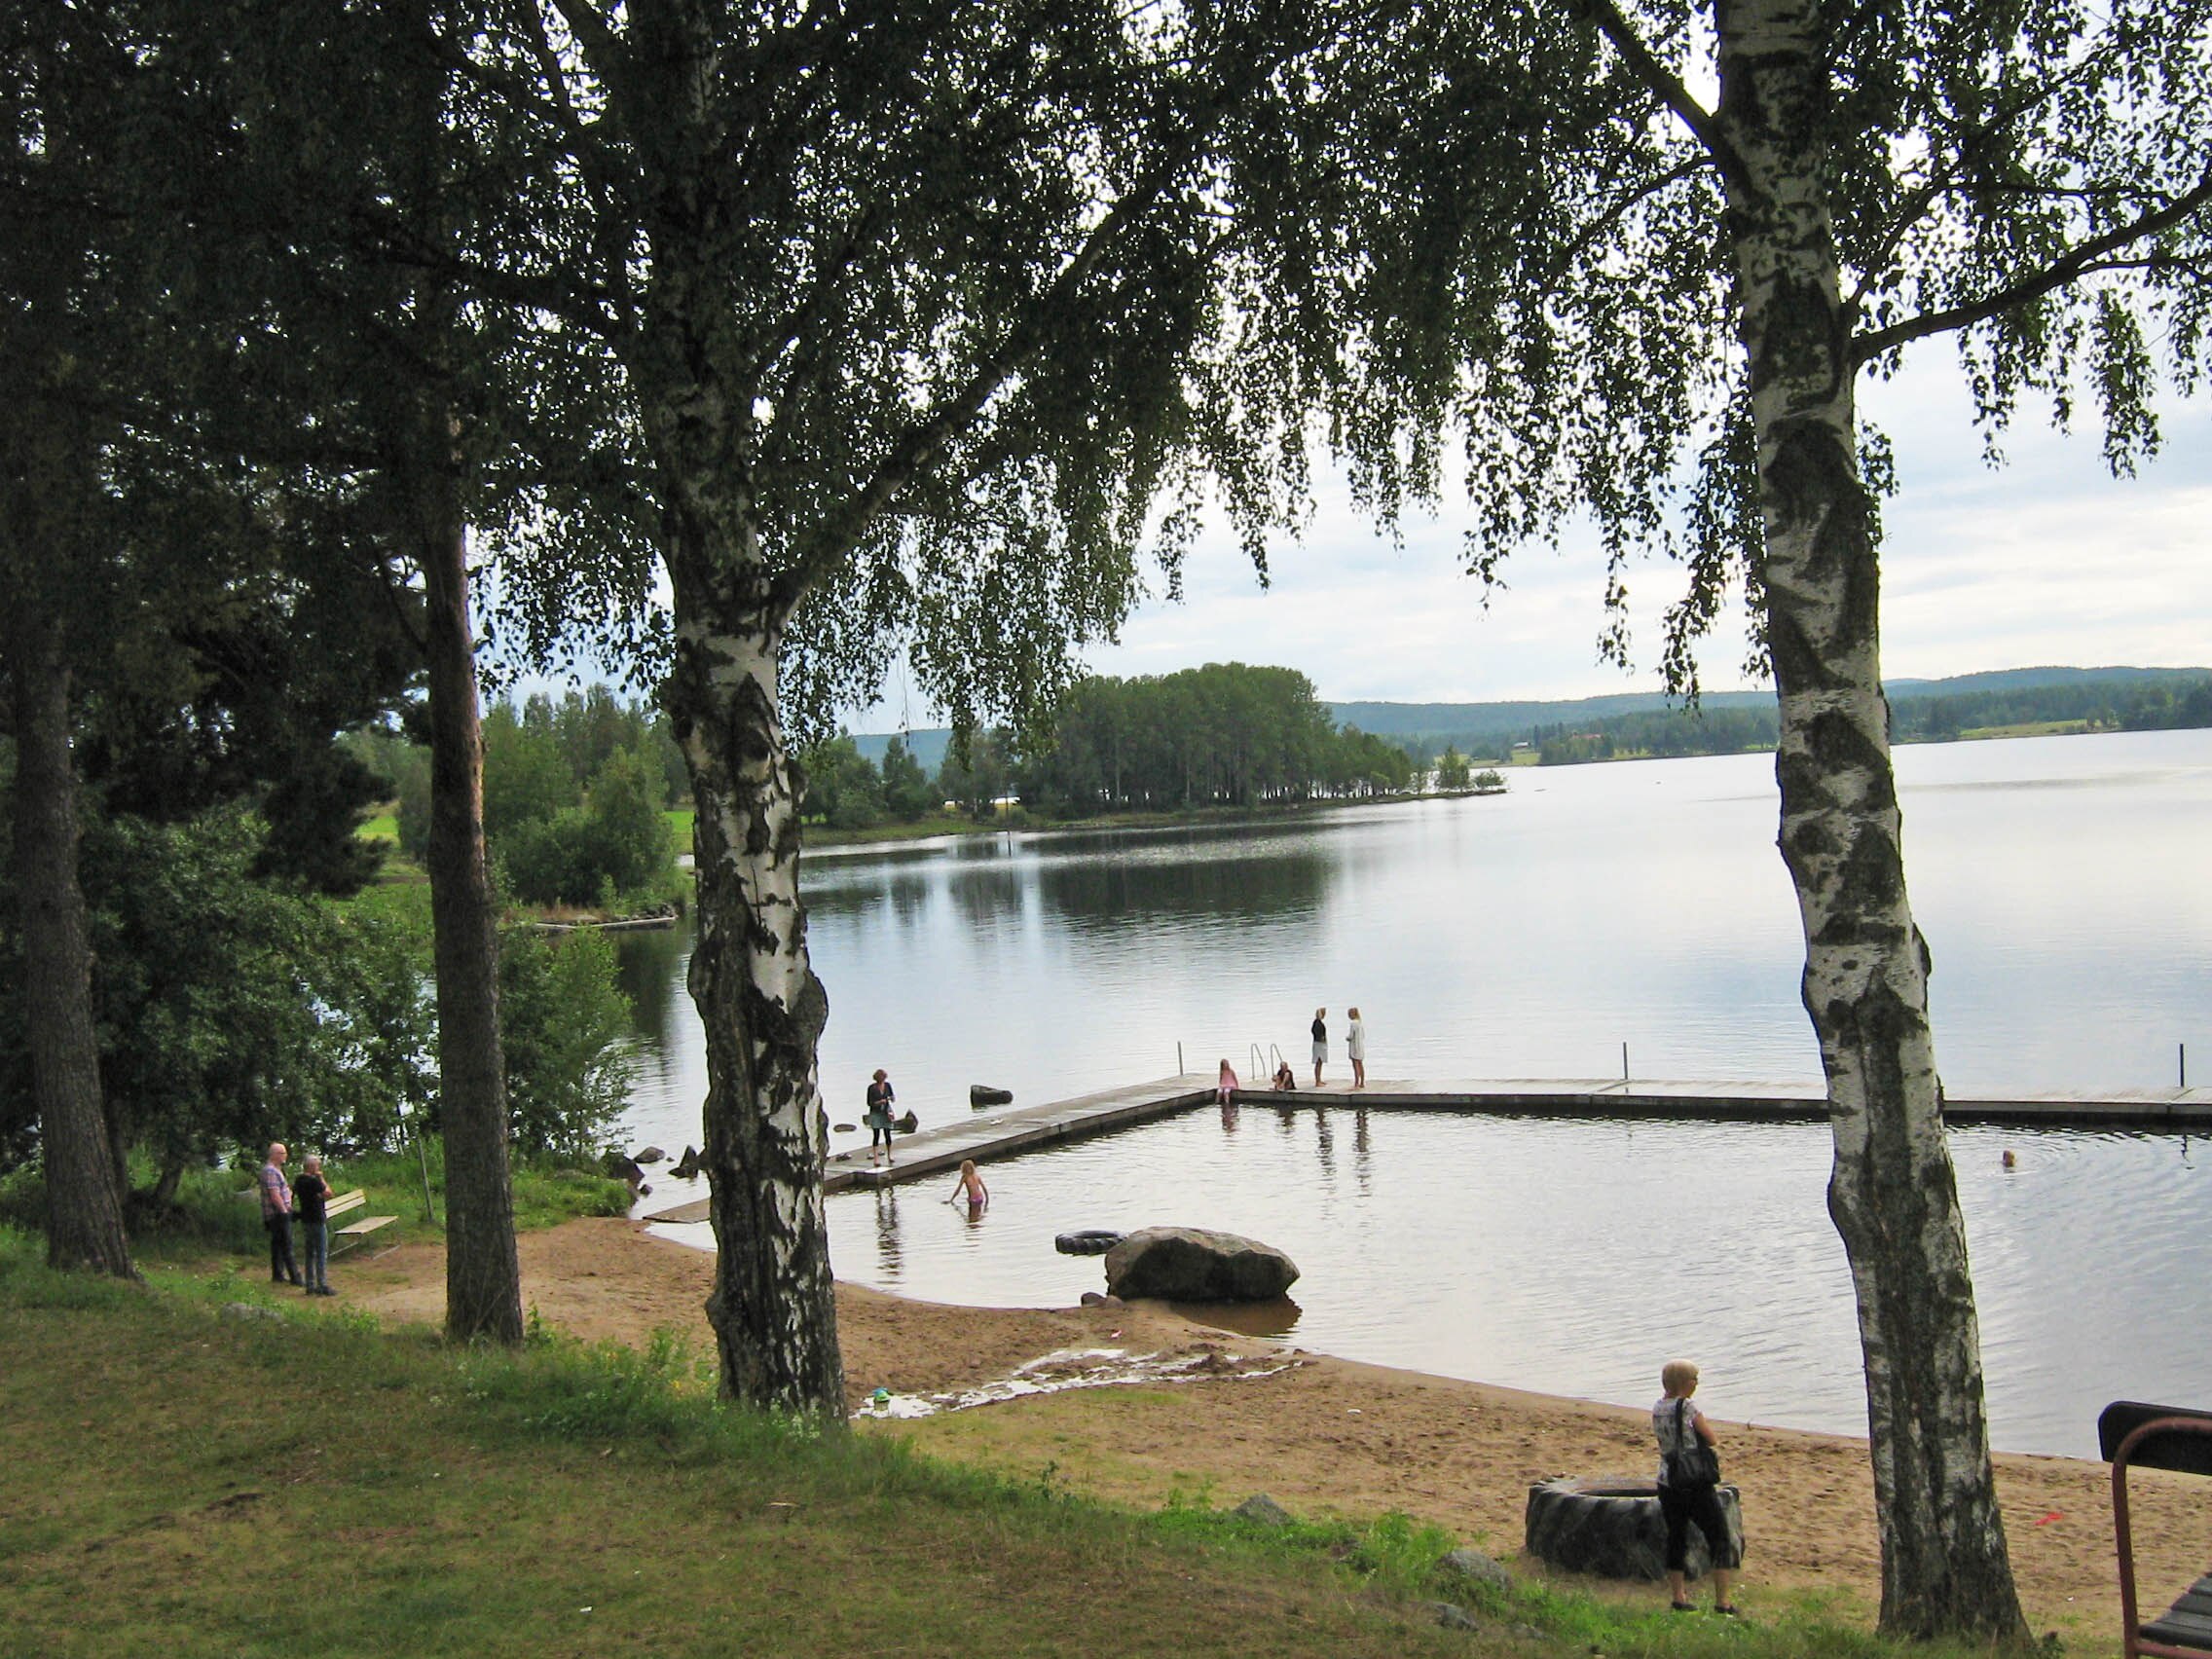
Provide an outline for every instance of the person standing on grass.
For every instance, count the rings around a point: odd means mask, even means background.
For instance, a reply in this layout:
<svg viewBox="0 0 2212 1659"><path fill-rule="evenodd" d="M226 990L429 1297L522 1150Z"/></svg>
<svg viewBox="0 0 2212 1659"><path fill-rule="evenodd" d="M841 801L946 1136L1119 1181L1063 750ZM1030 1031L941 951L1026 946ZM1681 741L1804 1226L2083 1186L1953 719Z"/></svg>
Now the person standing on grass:
<svg viewBox="0 0 2212 1659"><path fill-rule="evenodd" d="M303 1238L307 1283L305 1294L312 1296L334 1296L327 1279L328 1246L327 1202L331 1193L322 1173L322 1160L311 1154L303 1161L303 1174L293 1188Z"/></svg>
<svg viewBox="0 0 2212 1659"><path fill-rule="evenodd" d="M1310 1029L1311 1043L1311 1058L1313 1066L1313 1087L1318 1089L1322 1085L1323 1069L1327 1054L1326 1008L1317 1008Z"/></svg>
<svg viewBox="0 0 2212 1659"><path fill-rule="evenodd" d="M1366 1086L1365 1064L1366 1056L1365 1033L1359 1009L1355 1006L1348 1009L1348 1022L1346 1038L1347 1053L1353 1072L1353 1089L1363 1089Z"/></svg>
<svg viewBox="0 0 2212 1659"><path fill-rule="evenodd" d="M884 1068L877 1068L866 1091L866 1111L865 1121L870 1131L870 1164L891 1162L893 1124L892 1110L895 1094Z"/></svg>
<svg viewBox="0 0 2212 1659"><path fill-rule="evenodd" d="M258 1183L263 1223L269 1234L273 1283L305 1284L293 1253L292 1231L293 1194L281 1168L289 1156L283 1143L270 1143Z"/></svg>
<svg viewBox="0 0 2212 1659"><path fill-rule="evenodd" d="M1717 1448L1717 1441L1704 1415L1689 1404L1699 1382L1699 1368L1688 1360L1673 1360L1662 1368L1663 1396L1651 1409L1654 1431L1661 1455L1657 1490L1666 1530L1665 1563L1675 1611L1695 1611L1686 1590L1687 1528L1694 1523L1706 1541L1711 1562L1715 1613L1734 1617L1739 1611L1730 1599L1731 1580L1737 1564L1715 1483L1708 1479L1690 1479L1678 1467L1680 1456L1698 1446Z"/></svg>

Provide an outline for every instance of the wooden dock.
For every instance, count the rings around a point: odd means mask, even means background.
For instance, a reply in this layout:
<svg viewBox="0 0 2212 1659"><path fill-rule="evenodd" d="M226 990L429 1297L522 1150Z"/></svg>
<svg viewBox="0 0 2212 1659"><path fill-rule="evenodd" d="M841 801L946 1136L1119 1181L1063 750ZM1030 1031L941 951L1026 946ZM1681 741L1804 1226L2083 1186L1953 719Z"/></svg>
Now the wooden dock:
<svg viewBox="0 0 2212 1659"><path fill-rule="evenodd" d="M1356 1092L1345 1081L1284 1093L1241 1088L1234 1097L1238 1108L1292 1110L1324 1106L1381 1110L1648 1119L1823 1121L1826 1116L1825 1098L1812 1085L1700 1081L1508 1079L1469 1081L1377 1081ZM877 1189L954 1171L965 1159L984 1163L1051 1144L1104 1133L1215 1103L1215 1088L1205 1076L1185 1074L1030 1107L999 1108L897 1139L892 1166L870 1166L865 1148L833 1156L825 1173L825 1192ZM2161 1129L2173 1132L2212 1132L2212 1088L2175 1088L2081 1094L2049 1091L1945 1100L1946 1122L2032 1126ZM708 1220L707 1200L702 1198L649 1215L653 1222L689 1223Z"/></svg>

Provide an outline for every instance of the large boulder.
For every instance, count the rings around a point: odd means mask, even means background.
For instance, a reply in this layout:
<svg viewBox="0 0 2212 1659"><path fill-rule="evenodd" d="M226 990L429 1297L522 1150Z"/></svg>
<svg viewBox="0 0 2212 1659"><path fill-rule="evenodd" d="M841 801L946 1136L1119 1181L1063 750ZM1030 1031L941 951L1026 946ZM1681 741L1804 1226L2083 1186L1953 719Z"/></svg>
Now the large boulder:
<svg viewBox="0 0 2212 1659"><path fill-rule="evenodd" d="M1285 1252L1267 1244L1234 1235L1194 1228L1163 1227L1140 1230L1125 1236L1104 1256L1108 1290L1124 1299L1147 1298L1190 1302L1258 1302L1281 1298L1301 1274Z"/></svg>

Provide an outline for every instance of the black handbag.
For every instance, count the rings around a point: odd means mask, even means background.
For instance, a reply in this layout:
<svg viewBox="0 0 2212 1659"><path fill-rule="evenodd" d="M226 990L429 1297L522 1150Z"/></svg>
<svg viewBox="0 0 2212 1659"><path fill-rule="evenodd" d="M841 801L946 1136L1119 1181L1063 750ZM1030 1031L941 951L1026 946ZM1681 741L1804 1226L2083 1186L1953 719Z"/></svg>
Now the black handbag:
<svg viewBox="0 0 2212 1659"><path fill-rule="evenodd" d="M1676 1417L1677 1443L1681 1449L1669 1454L1666 1459L1670 1486L1681 1489L1717 1486L1720 1479L1717 1450L1698 1439L1685 1423L1686 1402L1685 1398L1677 1401Z"/></svg>

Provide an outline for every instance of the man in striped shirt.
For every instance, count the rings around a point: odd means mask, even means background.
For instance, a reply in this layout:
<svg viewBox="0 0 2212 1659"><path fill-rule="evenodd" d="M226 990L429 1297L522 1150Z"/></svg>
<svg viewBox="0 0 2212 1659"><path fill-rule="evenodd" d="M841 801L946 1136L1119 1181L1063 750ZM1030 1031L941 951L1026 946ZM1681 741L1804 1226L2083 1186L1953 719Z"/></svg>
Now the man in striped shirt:
<svg viewBox="0 0 2212 1659"><path fill-rule="evenodd" d="M289 1156L283 1143L271 1143L260 1176L260 1198L262 1217L270 1238L273 1282L302 1285L304 1281L294 1257L292 1242L292 1193L281 1168Z"/></svg>

